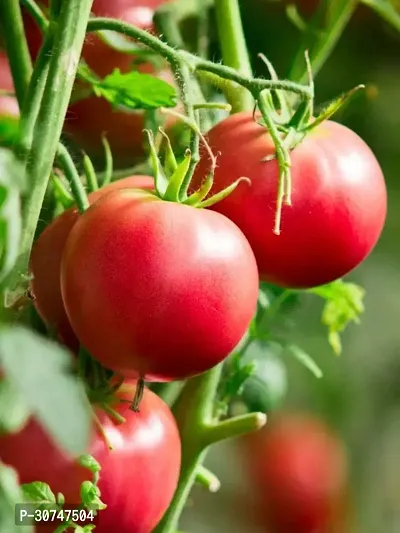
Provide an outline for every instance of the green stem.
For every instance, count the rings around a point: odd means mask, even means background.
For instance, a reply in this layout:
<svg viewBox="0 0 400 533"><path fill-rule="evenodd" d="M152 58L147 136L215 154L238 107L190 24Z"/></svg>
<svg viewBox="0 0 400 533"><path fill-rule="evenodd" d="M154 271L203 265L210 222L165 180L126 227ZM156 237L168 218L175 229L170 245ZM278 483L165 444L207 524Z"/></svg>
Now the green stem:
<svg viewBox="0 0 400 533"><path fill-rule="evenodd" d="M21 0L21 4L22 4L43 33L45 32L47 28L49 23L46 17L41 9L34 0Z"/></svg>
<svg viewBox="0 0 400 533"><path fill-rule="evenodd" d="M243 28L239 4L238 0L215 0L215 11L219 36L219 41L221 45L224 63L228 66L233 68L246 77L252 78L252 70L246 43ZM229 101L232 106L232 113L245 110L250 111L254 108L254 102L251 93L244 88L240 88Z"/></svg>
<svg viewBox="0 0 400 533"><path fill-rule="evenodd" d="M315 15L308 28L304 33L303 41L299 47L289 74L289 79L302 83L306 82L308 76L304 56L305 51L308 50L314 78L331 54L356 8L359 0L335 0L329 3L321 2L320 8ZM321 10L329 8L328 13L326 27L322 29L318 27L318 23L321 19Z"/></svg>
<svg viewBox="0 0 400 533"><path fill-rule="evenodd" d="M22 108L20 127L20 143L21 157L25 160L32 147L34 129L39 112L48 74L54 35L50 30L46 35L42 46L37 57L31 79Z"/></svg>
<svg viewBox="0 0 400 533"><path fill-rule="evenodd" d="M176 50L146 31L116 19L104 18L100 17L89 20L87 28L87 32L94 32L104 30L114 31L135 39L152 49L167 59L170 63L174 63L179 59L183 59L193 71L207 71L215 74L225 79L231 80L248 89L253 95L255 91L261 91L265 89L290 91L310 99L313 95L313 91L306 85L302 85L286 80L270 80L246 77L230 67L199 58L190 53L183 50Z"/></svg>
<svg viewBox="0 0 400 533"><path fill-rule="evenodd" d="M95 169L91 160L89 156L85 154L83 158L83 166L85 174L87 186L89 191L93 192L99 189L99 186ZM79 181L81 184L80 180Z"/></svg>
<svg viewBox="0 0 400 533"><path fill-rule="evenodd" d="M170 406L174 404L178 397L185 383L177 381L168 383L155 383L151 386L151 390L154 392Z"/></svg>
<svg viewBox="0 0 400 533"><path fill-rule="evenodd" d="M73 161L66 147L59 142L57 152L57 160L61 167L70 185L73 197L78 207L80 213L82 213L89 207L89 203L87 195Z"/></svg>
<svg viewBox="0 0 400 533"><path fill-rule="evenodd" d="M51 56L48 75L39 112L35 125L32 146L28 157L27 171L30 187L29 195L25 200L22 213L23 229L20 247L20 256L15 268L15 278L10 288L16 289L20 282L20 276L24 276L28 268L29 258L40 213L48 182L58 145L68 105L85 36L85 31L93 0L71 0L64 3L54 35L54 45Z"/></svg>
<svg viewBox="0 0 400 533"><path fill-rule="evenodd" d="M26 40L19 0L0 0L0 21L6 49L10 63L10 67L12 75L18 102L21 108L27 91L32 71L32 65L28 47Z"/></svg>
<svg viewBox="0 0 400 533"><path fill-rule="evenodd" d="M210 445L221 440L260 429L267 419L262 413L256 413L219 422L215 418L215 400L223 364L220 364L209 371L186 382L181 394L173 407L173 411L180 431L182 446L182 455L181 474L177 489L169 508L161 521L152 533L175 533L177 529L179 520L190 491L196 480L197 473L204 461Z"/></svg>

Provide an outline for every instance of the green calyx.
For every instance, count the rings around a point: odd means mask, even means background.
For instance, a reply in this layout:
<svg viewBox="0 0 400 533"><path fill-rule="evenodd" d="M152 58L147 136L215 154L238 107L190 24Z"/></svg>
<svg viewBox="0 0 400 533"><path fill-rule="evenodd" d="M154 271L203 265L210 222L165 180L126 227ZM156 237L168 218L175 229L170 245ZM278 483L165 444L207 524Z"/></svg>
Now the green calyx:
<svg viewBox="0 0 400 533"><path fill-rule="evenodd" d="M189 186L185 186L188 174L191 168L192 156L191 151L187 149L182 160L178 162L172 149L170 141L166 133L160 128L160 135L165 139L165 151L164 164L161 163L153 136L151 130L145 130L148 137L150 149L150 158L153 168L155 183L155 194L164 201L179 203L197 208L204 208L209 207L224 199L235 190L240 182L245 181L251 184L250 180L245 177L240 178L226 188L213 195L209 196L211 190L214 182L214 175L216 164L216 159L204 138L201 136L202 141L206 144L206 148L211 160L210 170L201 186L195 191L188 195Z"/></svg>

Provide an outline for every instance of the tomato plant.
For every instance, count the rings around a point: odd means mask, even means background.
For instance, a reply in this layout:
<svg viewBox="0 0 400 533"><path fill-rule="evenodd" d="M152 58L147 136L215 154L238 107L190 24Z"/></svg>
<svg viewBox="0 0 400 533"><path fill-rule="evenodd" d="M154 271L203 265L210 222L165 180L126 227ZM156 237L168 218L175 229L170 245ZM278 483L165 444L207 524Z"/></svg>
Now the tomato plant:
<svg viewBox="0 0 400 533"><path fill-rule="evenodd" d="M94 431L88 452L98 461L101 467L99 486L102 500L108 507L99 514L96 531L105 533L115 528L122 533L151 533L170 503L178 481L181 456L181 446L177 426L167 405L156 395L149 390L145 389L138 414L129 409L134 384L128 382L127 390L119 392L112 406L125 421L119 424L101 409L96 412L104 434ZM88 472L79 465L76 460L62 453L35 419L31 419L25 427L18 433L0 438L0 454L2 461L16 468L21 483L30 483L40 480L50 485L53 491L63 493L68 504L76 504L80 502L79 491L82 481L89 477ZM48 531L48 526L44 526L44 531Z"/></svg>
<svg viewBox="0 0 400 533"><path fill-rule="evenodd" d="M62 255L68 237L79 216L78 209L70 208L54 220L44 231L40 236L33 247L30 262L30 268L32 276L31 285L31 290L36 308L42 318L46 323L72 351L76 352L78 345L78 341L72 329L64 308L61 294L60 277ZM153 179L148 176L132 176L112 183L90 194L89 199L92 204L101 197L114 189L127 187L138 188L153 188Z"/></svg>
<svg viewBox="0 0 400 533"><path fill-rule="evenodd" d="M299 414L279 414L269 425L266 430L246 438L244 450L249 472L257 490L261 516L266 522L271 533L287 533L294 531L301 533L310 533L316 531L332 531L344 517L348 486L347 456L344 446L329 428L321 421L309 415Z"/></svg>
<svg viewBox="0 0 400 533"><path fill-rule="evenodd" d="M148 380L165 381L183 378L203 372L214 366L228 356L242 338L255 312L258 288L258 275L255 260L247 241L233 223L217 213L162 201L151 195L125 189L107 196L97 202L82 215L71 232L63 255L61 282L63 301L74 331L91 354L107 367L133 377L144 377Z"/></svg>
<svg viewBox="0 0 400 533"><path fill-rule="evenodd" d="M293 341L293 330L305 299L317 296L326 302L321 318L334 353L341 353L340 333L363 313L364 288L340 279L367 258L381 234L386 214L386 190L381 168L370 148L350 129L329 119L360 87L333 99L320 113L313 76L323 68L356 8L357 1L334 0L324 16L308 20L313 3L297 3L304 20L291 10L293 37L274 50L287 56L286 45L301 39L293 58L277 57L278 70L292 58L288 79L281 79L268 59L261 55L269 75L257 78L247 47L239 0L172 2L164 0L51 0L47 2L0 0L0 33L4 53L0 54L0 136L11 115L15 128L0 151L0 529L16 533L15 504L25 500L61 506L66 502L86 507L100 498L104 503L95 532L174 533L181 530L180 517L195 482L214 492L220 481L203 465L210 447L220 441L258 431L290 392L291 378L286 359L292 357L317 378L323 378L322 365ZM324 425L306 417L289 416L280 421L272 415L271 427L246 443L250 466L271 533L318 533L347 506L347 457L340 443ZM386 5L367 0L394 27L400 23ZM271 40L255 51L269 53L274 34L271 27ZM172 136L169 125L175 124L180 135Z"/></svg>
<svg viewBox="0 0 400 533"><path fill-rule="evenodd" d="M278 183L278 164L275 159L267 162L262 159L274 154L274 144L263 127L255 122L250 113L238 113L221 122L208 133L208 141L214 152L219 154L213 191L223 188L241 176L247 176L251 181L251 185L242 182L231 195L212 207L229 218L243 231L250 243L256 256L261 278L273 284L291 288L305 288L321 285L342 277L359 265L373 249L382 231L386 216L387 200L386 188L381 168L369 147L352 131L343 125L330 121L324 122L306 137L292 152L292 207L283 207L281 233L277 235L273 233ZM208 161L205 157L196 169L198 181L205 175Z"/></svg>

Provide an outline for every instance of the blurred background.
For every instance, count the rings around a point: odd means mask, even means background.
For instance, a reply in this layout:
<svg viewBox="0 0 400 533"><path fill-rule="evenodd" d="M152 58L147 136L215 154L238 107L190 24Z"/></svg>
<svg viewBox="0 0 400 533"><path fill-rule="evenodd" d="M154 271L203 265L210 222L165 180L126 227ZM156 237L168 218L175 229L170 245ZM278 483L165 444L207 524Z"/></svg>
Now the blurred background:
<svg viewBox="0 0 400 533"><path fill-rule="evenodd" d="M400 532L400 326L400 186L398 181L400 165L400 88L400 34L366 7L361 6L357 10L334 52L316 78L316 103L324 103L340 93L364 82L368 90L356 98L334 117L358 133L373 149L385 174L389 196L389 209L385 230L374 252L349 279L364 286L367 292L365 301L366 309L360 325L351 325L343 336L343 353L339 358L334 356L327 342L326 332L320 322L322 303L311 296L303 297L300 306L290 314L292 339L317 361L325 375L319 381L294 360L286 359L288 392L281 409L285 412L305 412L327 424L343 442L349 456L350 518L345 524L318 531L314 533L374 533L381 531L396 533ZM222 487L218 493L210 494L199 488L195 489L183 520L183 530L195 533L268 533L267 525L254 514L254 484L246 460L249 454L238 441L212 448L207 464L219 475ZM266 76L265 68L256 55L261 51L271 60L280 77L287 75L301 39L301 33L287 17L283 2L263 0L242 0L242 11L247 40L253 56L253 64L256 74ZM301 1L305 18L315 2ZM295 529L284 533L298 533ZM299 438L298 447L303 446Z"/></svg>

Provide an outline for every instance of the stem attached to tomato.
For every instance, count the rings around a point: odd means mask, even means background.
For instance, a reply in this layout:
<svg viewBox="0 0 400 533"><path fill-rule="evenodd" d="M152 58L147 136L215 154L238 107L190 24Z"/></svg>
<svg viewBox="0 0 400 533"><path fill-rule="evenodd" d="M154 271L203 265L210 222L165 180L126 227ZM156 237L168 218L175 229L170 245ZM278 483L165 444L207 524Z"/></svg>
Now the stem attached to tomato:
<svg viewBox="0 0 400 533"><path fill-rule="evenodd" d="M172 502L166 513L156 528L153 533L175 533L183 509L200 467L204 461L210 445L220 441L260 429L266 422L266 415L259 413L252 413L220 422L215 417L215 398L222 371L222 363L209 371L186 382L180 396L174 405L173 410L180 431L182 446L182 459L180 480Z"/></svg>
<svg viewBox="0 0 400 533"><path fill-rule="evenodd" d="M247 77L252 78L252 70L245 39L238 0L215 0L215 11L219 37L220 44L222 49L222 56L225 64ZM246 89L242 87L233 91L229 100L232 107L232 113L240 111L251 111L254 107L254 102L251 93Z"/></svg>
<svg viewBox="0 0 400 533"><path fill-rule="evenodd" d="M19 285L19 277L27 272L30 253L48 182L58 145L74 81L85 36L85 32L93 0L71 0L64 3L58 20L54 30L54 45L49 65L49 71L41 103L34 130L32 145L28 158L27 173L30 184L29 194L25 200L22 213L23 223L22 237L20 247L20 256L15 268L16 278L10 286L11 290Z"/></svg>
<svg viewBox="0 0 400 533"><path fill-rule="evenodd" d="M313 97L313 93L308 85L303 85L286 80L271 80L249 77L239 73L233 68L199 58L190 53L183 50L176 50L146 31L116 19L99 17L89 20L87 28L87 32L93 32L105 30L114 31L135 39L152 49L167 59L170 63L174 63L178 59L184 60L194 72L199 70L213 73L225 79L231 80L248 89L253 94L265 89L276 90L280 89L293 92L307 98Z"/></svg>
<svg viewBox="0 0 400 533"><path fill-rule="evenodd" d="M19 0L1 0L0 5L0 21L6 49L15 88L18 104L22 107L29 83L32 70L32 65L28 47L24 31L23 21L19 4Z"/></svg>

